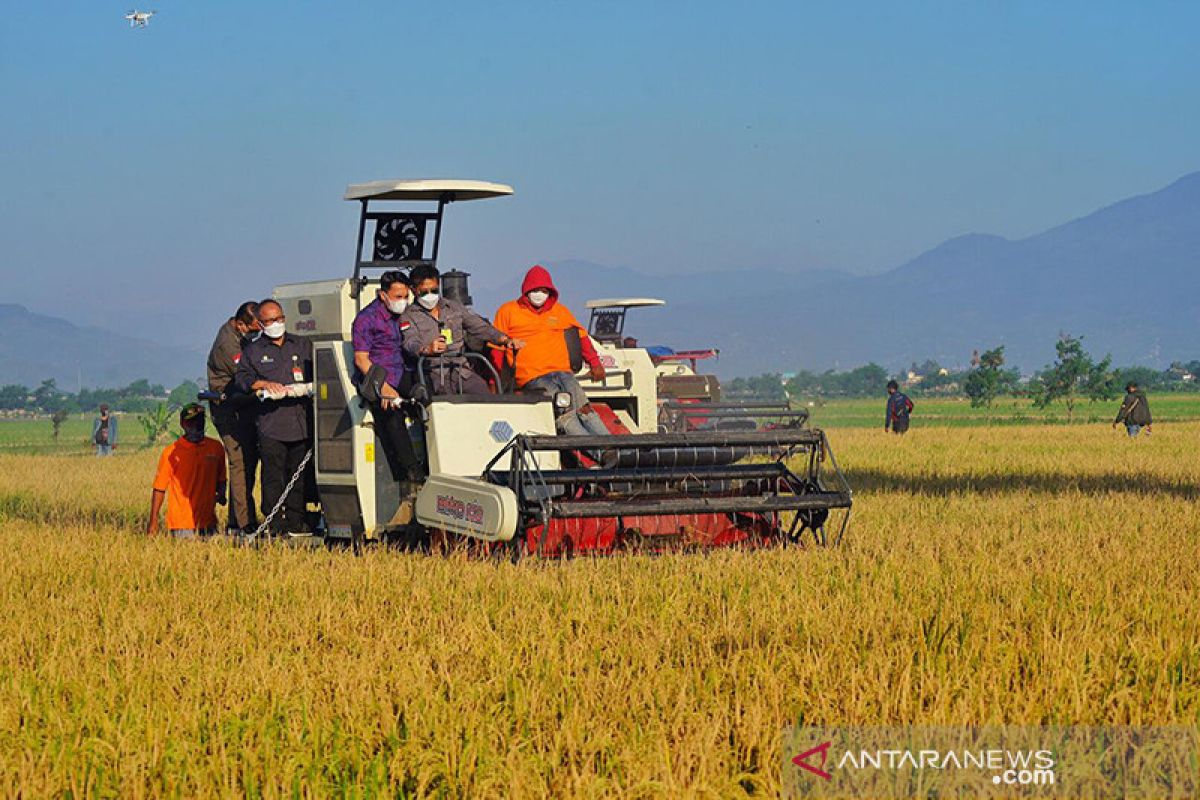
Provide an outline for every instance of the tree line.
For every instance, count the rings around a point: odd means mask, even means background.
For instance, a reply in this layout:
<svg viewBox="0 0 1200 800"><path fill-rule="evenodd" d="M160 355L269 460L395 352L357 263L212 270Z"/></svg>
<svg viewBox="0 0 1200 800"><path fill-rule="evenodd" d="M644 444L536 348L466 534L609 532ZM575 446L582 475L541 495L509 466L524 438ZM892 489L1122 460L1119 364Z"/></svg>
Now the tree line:
<svg viewBox="0 0 1200 800"><path fill-rule="evenodd" d="M146 413L155 411L161 403L174 408L195 400L199 387L195 382L185 381L170 391L160 384L153 384L143 378L119 388L83 389L73 394L58 387L55 379L47 379L35 388L14 384L0 386L0 411L55 415L94 412L103 404L115 412Z"/></svg>
<svg viewBox="0 0 1200 800"><path fill-rule="evenodd" d="M1172 363L1166 371L1140 366L1113 368L1111 356L1096 360L1085 348L1082 337L1062 335L1055 344L1056 361L1024 380L1018 370L1006 366L1003 345L974 355L970 369L946 369L930 359L896 375L874 362L846 371L829 370L819 373L803 369L793 374L772 373L746 378L737 378L724 385L724 393L728 399L749 398L784 400L791 398L856 398L881 396L888 380L896 379L910 395L932 397L967 397L977 407L989 407L997 397L1004 395L1029 397L1038 408L1061 402L1070 416L1079 402L1109 400L1118 397L1130 380L1148 391L1200 391L1200 360Z"/></svg>

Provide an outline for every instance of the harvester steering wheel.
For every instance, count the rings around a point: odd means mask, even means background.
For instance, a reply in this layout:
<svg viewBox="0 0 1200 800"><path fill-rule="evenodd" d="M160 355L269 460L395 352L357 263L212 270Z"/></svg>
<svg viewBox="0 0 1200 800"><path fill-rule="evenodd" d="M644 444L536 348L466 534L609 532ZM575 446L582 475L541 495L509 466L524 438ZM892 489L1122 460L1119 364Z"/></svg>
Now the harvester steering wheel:
<svg viewBox="0 0 1200 800"><path fill-rule="evenodd" d="M468 365L464 364L457 364L449 365L447 358L462 359L467 361L476 360L484 364L493 376L495 389L502 389L501 379L499 374L489 359L480 354L471 352L458 352L453 354L445 353L433 355L421 355L417 362L417 375L420 387L426 397L432 397L427 378L427 361L434 358L437 363L435 368L442 370L444 387L446 385L444 380L445 370L449 368L457 370ZM459 394L461 394L462 384L460 375L459 380Z"/></svg>

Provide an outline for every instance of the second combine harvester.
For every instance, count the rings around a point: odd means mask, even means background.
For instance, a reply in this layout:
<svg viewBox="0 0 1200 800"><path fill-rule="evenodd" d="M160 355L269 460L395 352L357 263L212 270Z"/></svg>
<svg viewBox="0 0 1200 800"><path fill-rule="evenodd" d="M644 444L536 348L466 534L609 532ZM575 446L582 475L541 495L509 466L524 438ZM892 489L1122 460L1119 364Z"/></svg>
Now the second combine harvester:
<svg viewBox="0 0 1200 800"><path fill-rule="evenodd" d="M356 396L350 327L357 312L372 300L379 272L437 262L445 210L450 203L511 195L511 186L477 181L401 180L350 185L344 197L361 205L354 269L350 277L276 287L290 330L314 340L315 472L328 537L335 540L474 540L492 548L507 545L514 555L556 556L635 549L655 551L722 546L756 547L811 537L818 544L841 539L852 498L822 430L797 427L762 430L659 431L660 406L655 365L646 349L599 341L595 345L609 372L603 381L579 380L613 436L560 436L555 429L556 398L512 392L483 355L468 356L491 382L496 393L485 396L429 396L412 405L410 431L429 472L416 497L416 523L400 530L389 524L399 503L398 488L377 441L370 412ZM442 294L469 305L465 272L444 273ZM604 465L589 464L580 453L604 451Z"/></svg>

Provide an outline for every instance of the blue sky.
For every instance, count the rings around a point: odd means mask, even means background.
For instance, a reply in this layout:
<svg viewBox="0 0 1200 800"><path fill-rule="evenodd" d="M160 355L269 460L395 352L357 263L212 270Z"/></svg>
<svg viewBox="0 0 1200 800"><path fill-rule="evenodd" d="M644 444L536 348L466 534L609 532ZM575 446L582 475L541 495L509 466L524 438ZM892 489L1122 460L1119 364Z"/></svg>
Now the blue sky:
<svg viewBox="0 0 1200 800"><path fill-rule="evenodd" d="M340 276L350 268L355 208L339 199L346 183L386 177L462 176L512 183L516 197L452 208L442 264L515 278L533 261L575 258L631 267L655 276L714 270L833 268L866 273L890 268L954 235L975 231L1022 237L1200 168L1199 5L1192 3L790 3L250 2L151 0L158 13L147 30L130 30L123 19L129 0L64 0L54 3L9 3L0 22L0 176L6 189L0 215L0 301L174 341L204 339L239 300L267 294L276 283Z"/></svg>

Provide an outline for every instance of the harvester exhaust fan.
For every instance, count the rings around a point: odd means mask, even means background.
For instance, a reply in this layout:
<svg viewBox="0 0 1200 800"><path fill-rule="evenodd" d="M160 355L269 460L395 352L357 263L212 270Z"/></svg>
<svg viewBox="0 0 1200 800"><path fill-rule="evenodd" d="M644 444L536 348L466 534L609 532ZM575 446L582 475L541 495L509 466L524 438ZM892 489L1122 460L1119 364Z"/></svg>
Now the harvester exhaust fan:
<svg viewBox="0 0 1200 800"><path fill-rule="evenodd" d="M421 258L423 233L422 228L412 218L394 217L379 222L376 229L374 244L374 259L381 261L403 261Z"/></svg>

